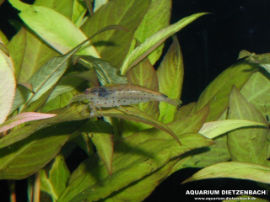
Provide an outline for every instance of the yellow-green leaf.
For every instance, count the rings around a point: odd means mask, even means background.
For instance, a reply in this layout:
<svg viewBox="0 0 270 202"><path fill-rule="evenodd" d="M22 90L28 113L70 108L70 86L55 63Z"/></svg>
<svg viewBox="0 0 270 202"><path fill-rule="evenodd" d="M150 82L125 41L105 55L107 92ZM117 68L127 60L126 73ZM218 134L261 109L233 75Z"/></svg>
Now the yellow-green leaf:
<svg viewBox="0 0 270 202"><path fill-rule="evenodd" d="M180 46L177 39L175 37L173 41L173 42L162 62L157 72L159 84L159 91L167 96L172 99L180 99L181 95L183 80L184 73L183 60L180 48ZM163 102L159 104L160 114L159 120L165 123L168 123L174 120L174 116L177 110L177 107L169 104L167 103L163 103Z"/></svg>
<svg viewBox="0 0 270 202"><path fill-rule="evenodd" d="M92 135L91 133L91 138L97 150L97 153L104 163L107 169L110 174L114 171L112 170L113 152L113 138L112 134L104 133L93 133Z"/></svg>
<svg viewBox="0 0 270 202"><path fill-rule="evenodd" d="M0 51L0 124L4 122L6 119L12 107L13 101L15 96L15 92L16 84L14 74L14 69L13 64L11 58L7 55L1 50Z"/></svg>
<svg viewBox="0 0 270 202"><path fill-rule="evenodd" d="M149 37L141 44L128 54L123 63L121 69L121 74L126 74L130 68L137 64L154 50L160 45L168 38L195 20L203 15L207 14L205 13L197 13L184 18L175 23L164 28Z"/></svg>
<svg viewBox="0 0 270 202"><path fill-rule="evenodd" d="M270 167L264 166L263 166L256 164L237 162L223 162L221 163L215 164L205 168L196 173L192 176L183 182L184 183L192 181L205 179L216 178L233 178L238 179L251 180L264 183L270 183Z"/></svg>
<svg viewBox="0 0 270 202"><path fill-rule="evenodd" d="M67 18L61 14L57 12L52 9L40 6L28 6L27 9L23 9L19 14L22 20L36 33L51 46L60 53L64 54L73 48L81 42L87 39L83 32L79 29ZM80 54L91 55L99 58L99 54L93 46L87 46L77 53Z"/></svg>
<svg viewBox="0 0 270 202"><path fill-rule="evenodd" d="M128 72L127 76L128 80L129 83L137 85L156 91L158 91L158 83L156 71L149 61L149 60L146 59L137 65L132 69ZM157 118L158 116L158 102L150 102L148 103L140 103L139 105L139 109L151 115L152 117Z"/></svg>
<svg viewBox="0 0 270 202"><path fill-rule="evenodd" d="M233 131L228 134L228 147L231 154L232 159L236 161L252 162L253 163L265 164L268 157L268 149L269 141L268 143L269 132L269 128L244 128ZM228 117L230 119L244 119L252 121L259 122L266 125L267 124L264 117L262 115L255 107L246 100L244 96L240 94L239 90L233 88L230 98L229 112Z"/></svg>
<svg viewBox="0 0 270 202"><path fill-rule="evenodd" d="M141 43L146 39L161 29L169 25L170 22L171 10L172 3L171 0L152 0L148 10L143 19L141 23L137 29L135 33L135 38ZM151 64L154 65L157 60L158 60L162 53L163 47L163 45L159 47L150 54L148 58Z"/></svg>
<svg viewBox="0 0 270 202"><path fill-rule="evenodd" d="M267 124L265 123L258 122L254 121L244 120L229 119L227 120L223 120L208 122L206 122L200 130L199 133L204 135L206 137L211 138L215 138L218 136L236 129L246 127L258 127L258 126L267 128Z"/></svg>

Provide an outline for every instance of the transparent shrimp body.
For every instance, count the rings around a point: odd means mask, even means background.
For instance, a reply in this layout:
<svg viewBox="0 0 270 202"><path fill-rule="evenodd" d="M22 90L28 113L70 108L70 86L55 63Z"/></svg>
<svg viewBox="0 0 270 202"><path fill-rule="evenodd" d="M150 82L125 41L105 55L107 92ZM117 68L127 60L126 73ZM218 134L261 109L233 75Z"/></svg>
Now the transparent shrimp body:
<svg viewBox="0 0 270 202"><path fill-rule="evenodd" d="M87 89L83 94L74 97L73 102L87 100L91 108L95 111L96 108L105 108L116 107L120 106L136 104L144 102L155 101L161 101L166 102L170 104L178 106L181 104L180 100L176 100L168 98L167 96L159 92L153 91L149 89L138 86L132 85L114 85L112 86L106 86L108 87L103 86L91 88Z"/></svg>

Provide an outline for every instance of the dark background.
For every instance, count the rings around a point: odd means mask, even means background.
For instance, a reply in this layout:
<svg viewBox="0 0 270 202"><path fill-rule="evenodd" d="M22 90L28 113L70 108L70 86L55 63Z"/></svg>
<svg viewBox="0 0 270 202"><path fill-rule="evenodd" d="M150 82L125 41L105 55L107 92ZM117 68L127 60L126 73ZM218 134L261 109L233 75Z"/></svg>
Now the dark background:
<svg viewBox="0 0 270 202"><path fill-rule="evenodd" d="M185 69L184 84L182 98L185 104L197 100L200 94L207 85L220 73L229 66L237 61L239 51L244 49L251 52L260 53L269 52L270 46L270 0L173 0L172 23L188 15L198 12L210 12L211 14L203 17L193 23L177 34L178 38L180 42L183 54ZM145 201L149 202L153 201L157 202L170 201L193 201L192 197L185 196L185 191L192 189L225 189L229 187L231 189L251 189L258 188L257 184L249 181L229 180L221 179L195 182L182 185L180 182L198 170L195 169L186 169L176 173L163 182ZM10 19L16 19L17 14L15 10L11 8L6 1L0 8L0 29L10 38L15 32ZM0 201L8 201L8 190L6 190L6 183L0 180ZM17 188L20 189L26 185L24 181L20 181Z"/></svg>
<svg viewBox="0 0 270 202"><path fill-rule="evenodd" d="M185 28L177 34L181 44L185 66L185 75L183 99L188 102L196 100L198 96L206 86L211 81L221 72L237 60L239 51L244 49L251 52L260 53L269 52L270 48L270 0L173 0L173 10L172 23L185 16L198 12L210 12L210 15L201 18Z"/></svg>

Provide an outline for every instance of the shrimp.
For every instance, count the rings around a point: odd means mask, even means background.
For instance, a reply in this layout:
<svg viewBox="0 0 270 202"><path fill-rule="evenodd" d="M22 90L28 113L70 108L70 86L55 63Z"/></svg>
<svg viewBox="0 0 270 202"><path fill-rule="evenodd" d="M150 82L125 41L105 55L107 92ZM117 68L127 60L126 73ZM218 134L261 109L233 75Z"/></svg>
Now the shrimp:
<svg viewBox="0 0 270 202"><path fill-rule="evenodd" d="M142 87L134 85L126 84L118 84L120 85L103 86L86 89L84 93L74 97L71 102L84 101L88 101L90 105L91 109L102 108L107 108L123 106L127 105L138 104L144 102L156 101L160 101L165 102L178 107L181 105L181 101L176 99L170 99L165 95L159 92L155 91Z"/></svg>

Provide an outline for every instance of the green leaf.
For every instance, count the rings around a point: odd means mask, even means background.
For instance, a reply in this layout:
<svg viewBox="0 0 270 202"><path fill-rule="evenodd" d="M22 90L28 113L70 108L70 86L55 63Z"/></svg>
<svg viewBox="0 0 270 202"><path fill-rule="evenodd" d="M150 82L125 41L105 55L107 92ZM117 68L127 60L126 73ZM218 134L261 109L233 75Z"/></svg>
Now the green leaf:
<svg viewBox="0 0 270 202"><path fill-rule="evenodd" d="M58 54L50 48L35 35L27 29L23 27L12 39L9 43L8 46L10 54L14 62L15 69L15 73L17 81L21 83L26 83L33 74L43 65L51 58Z"/></svg>
<svg viewBox="0 0 270 202"><path fill-rule="evenodd" d="M78 0L64 0L60 1L54 0L35 0L34 5L37 6L42 6L46 7L51 8L56 11L62 14L68 18L70 19L72 18L73 10L73 4Z"/></svg>
<svg viewBox="0 0 270 202"><path fill-rule="evenodd" d="M192 114L193 110L193 109L196 105L195 101L190 103L186 105L184 105L176 112L175 116L175 120L180 120L185 119L188 115Z"/></svg>
<svg viewBox="0 0 270 202"><path fill-rule="evenodd" d="M28 90L24 87L20 85L17 85L17 86L14 99L12 107L10 111L10 115L13 112L25 103L29 94L29 90Z"/></svg>
<svg viewBox="0 0 270 202"><path fill-rule="evenodd" d="M156 91L158 91L158 83L157 76L156 72L154 68L147 59L137 65L127 73L128 82L132 84L137 85ZM139 108L140 110L145 112L150 115L154 118L157 118L159 113L158 108L158 102L151 102L147 103L141 103L139 104Z"/></svg>
<svg viewBox="0 0 270 202"><path fill-rule="evenodd" d="M19 10L22 10L27 8L28 6L28 5L18 0L9 0L9 3L14 7Z"/></svg>
<svg viewBox="0 0 270 202"><path fill-rule="evenodd" d="M112 134L102 133L93 133L91 138L97 150L97 153L104 163L108 172L109 173L111 174L112 173L112 169L113 151L113 139Z"/></svg>
<svg viewBox="0 0 270 202"><path fill-rule="evenodd" d="M67 62L71 56L75 53L91 38L98 34L111 29L115 29L119 27L116 26L108 26L101 30L100 30L91 37L89 39L85 40L78 45L66 54L66 55L56 58L54 62L52 59L49 63L50 68L46 67L46 66L39 69L39 71L32 77L33 81L28 81L34 86L32 90L36 93L29 96L28 102L24 105L27 105L32 102L36 100L37 100L37 101L33 103L33 107L31 106L27 109L31 111L38 109L41 105L44 105L47 100L47 98L49 100L51 96L49 98L47 97L49 96L51 92L50 91L56 92L57 88L56 90L50 89L54 84L58 81L65 71L67 67ZM120 79L124 80L126 78L118 76L113 70L117 71L116 70L112 68L111 68L105 61L103 66L103 63L96 59L95 62L99 64L98 62L102 63L101 64L100 66L104 68L101 71L102 74L105 74L109 72L111 73L111 77L115 79ZM59 103L62 107L66 105L68 103ZM73 85L77 83L79 82L77 81L71 84ZM39 96L43 96L38 100ZM51 66L50 62L54 63ZM108 72L104 71L108 69ZM54 94L52 96L55 96L55 92ZM51 105L52 109L54 108Z"/></svg>
<svg viewBox="0 0 270 202"><path fill-rule="evenodd" d="M25 112L20 114L19 114L0 125L0 133L4 132L20 124L31 121L46 119L51 118L55 116L55 114L49 114L33 112Z"/></svg>
<svg viewBox="0 0 270 202"><path fill-rule="evenodd" d="M200 96L194 111L198 110L207 105L210 107L210 112L207 121L213 121L219 118L225 110L228 105L229 97L232 87L234 86L240 89L254 72L256 69L251 65L244 61L236 64L230 67L223 72L212 82L207 87Z"/></svg>
<svg viewBox="0 0 270 202"><path fill-rule="evenodd" d="M168 162L183 153L202 146L206 146L212 143L211 140L205 138L194 133L199 130L207 116L208 110L206 106L205 108L195 114L188 116L183 120L174 122L168 125L177 135L183 143L181 147L170 137L165 135L164 131L153 129L142 131L121 139L115 142L113 165L113 171L112 175L109 175L104 164L99 163L91 156L86 162L82 163L72 175L70 179L69 186L62 196L60 201L73 201L82 201L81 198L72 198L76 196L80 197L80 194L83 198L83 193L87 194L83 190L96 190L95 195L100 195L103 199L109 193L113 191L120 190L127 186L138 182L138 179L144 179L152 173L158 171L163 166L167 165ZM168 170L163 172L171 171L168 166ZM164 159L167 159L166 164Z"/></svg>
<svg viewBox="0 0 270 202"><path fill-rule="evenodd" d="M206 106L199 111L195 113L188 114L185 118L169 123L168 126L174 130L172 131L179 131L179 133L197 133L205 122L206 119L209 112L209 108Z"/></svg>
<svg viewBox="0 0 270 202"><path fill-rule="evenodd" d="M49 8L44 7L40 6L30 6L26 9L22 10L19 14L23 21L47 43L60 53L64 54L70 50L81 42L87 39L83 32L76 27L71 21L64 16L57 12ZM91 55L99 58L99 54L93 46L89 46L91 47L86 47L79 51L78 54Z"/></svg>
<svg viewBox="0 0 270 202"><path fill-rule="evenodd" d="M82 105L83 106L75 106L59 110L53 112L58 115L57 116L49 119L32 122L19 129L13 130L7 135L1 138L0 139L0 149L6 147L24 139L30 136L34 133L43 128L45 128L56 124L59 123L71 121L83 120L84 119L89 118L89 113L86 106Z"/></svg>
<svg viewBox="0 0 270 202"><path fill-rule="evenodd" d="M41 110L42 112L46 112L59 109L60 108L66 107L70 102L70 101L74 95L75 92L77 92L73 90L71 91L70 92L68 87L65 89L68 90L67 92L59 94L59 95L52 99L48 99L47 103L43 106ZM58 87L56 90L60 90ZM56 94L56 91L52 91L55 92L54 95ZM62 87L64 86L59 86Z"/></svg>
<svg viewBox="0 0 270 202"><path fill-rule="evenodd" d="M221 162L225 162L230 160L231 158L230 154L227 147L227 136L224 136L216 138L214 144L211 145L206 148L202 148L192 152L187 156L179 161L178 162L171 171L171 173L173 173L181 169L186 168L201 168L215 164Z"/></svg>
<svg viewBox="0 0 270 202"><path fill-rule="evenodd" d="M123 83L127 83L127 81L126 77L121 76L118 74L118 70L109 63L103 60L89 56L80 56L79 62L83 65L89 68L94 67L95 70L97 74L99 80L102 85L112 84Z"/></svg>
<svg viewBox="0 0 270 202"><path fill-rule="evenodd" d="M164 28L149 37L141 44L128 54L123 63L121 69L121 73L122 75L126 74L128 70L138 63L149 54L165 41L168 38L195 20L203 15L207 14L205 13L197 13L184 18L175 23Z"/></svg>
<svg viewBox="0 0 270 202"><path fill-rule="evenodd" d="M0 43L4 44L4 45L8 44L9 41L7 37L3 32L3 31L0 30Z"/></svg>
<svg viewBox="0 0 270 202"><path fill-rule="evenodd" d="M246 60L253 64L257 64L258 65L262 68L269 74L270 72L270 53L259 54L251 53L250 53L246 51L247 52L244 52L245 53L246 53L247 58ZM242 53L243 54L243 51Z"/></svg>
<svg viewBox="0 0 270 202"><path fill-rule="evenodd" d="M259 127L257 126L265 127L266 129L267 125L268 124L259 122L246 120L239 120L229 119L227 120L223 120L208 122L206 122L200 130L199 133L209 138L215 138L218 136L231 131L237 129L245 127Z"/></svg>
<svg viewBox="0 0 270 202"><path fill-rule="evenodd" d="M241 129L228 133L228 147L231 154L232 159L236 161L240 161L256 163L262 164L266 163L266 159L268 158L268 149L269 141L268 143L269 130L265 128L249 128L245 129ZM266 124L265 120L261 113L251 104L247 101L243 95L241 95L239 91L235 88L233 88L230 98L229 113L228 115L229 119L244 119L252 121L260 122Z"/></svg>
<svg viewBox="0 0 270 202"><path fill-rule="evenodd" d="M68 67L68 60L70 57L70 55L66 56L61 56L55 57L50 60L43 66L30 78L29 83L32 85L34 93L30 94L29 98L28 99L27 104L29 104L37 100L38 99L57 83L67 69Z"/></svg>
<svg viewBox="0 0 270 202"><path fill-rule="evenodd" d="M31 135L35 132L41 129L52 125L58 123L70 121L81 120L86 119L90 117L88 109L85 104L75 105L71 107L67 107L63 109L53 112L59 115L50 119L39 121L35 121L34 123L30 123L19 130L15 130L11 132L6 136L0 139L0 148L2 148L24 139ZM96 116L102 115L112 117L116 117L129 120L142 122L143 123L149 124L161 130L164 130L179 142L179 139L175 137L175 133L167 126L140 111L134 107L127 107L125 108L121 108L121 110L115 109L114 108L106 110L98 111L98 115L97 113ZM188 128L190 127L185 127Z"/></svg>
<svg viewBox="0 0 270 202"><path fill-rule="evenodd" d="M169 162L158 170L138 181L120 191L119 191L115 194L112 195L108 198L106 198L106 202L125 201L134 202L143 201L147 196L151 194L151 193L158 185L161 182L167 177L168 177L170 171L174 165L178 160L178 159Z"/></svg>
<svg viewBox="0 0 270 202"><path fill-rule="evenodd" d="M94 116L98 116L97 117L101 115L106 116L120 118L127 120L136 121L151 125L156 128L162 130L166 132L176 140L177 143L181 145L181 140L178 139L176 134L166 125L156 120L149 115L139 110L134 107L121 107L120 110L118 109L113 108L105 110L100 111L102 110L97 111L98 113Z"/></svg>
<svg viewBox="0 0 270 202"><path fill-rule="evenodd" d="M182 54L181 53L180 46L177 39L175 37L173 41L173 42L167 53L164 58L157 72L159 84L159 88L160 92L166 95L172 99L180 99L181 95L183 80L184 71L183 64ZM168 123L174 120L174 117L177 110L177 107L169 104L163 102L159 104L160 114L159 120L165 123Z"/></svg>
<svg viewBox="0 0 270 202"><path fill-rule="evenodd" d="M60 150L61 148L69 138L72 132L73 132L78 128L78 124L65 123L65 124L60 125L52 127L39 131L33 135L19 142L12 145L12 146L0 149L0 179L22 179L27 177L35 173L53 159ZM26 129L21 129L21 135Z"/></svg>
<svg viewBox="0 0 270 202"><path fill-rule="evenodd" d="M215 164L205 168L194 174L194 175L183 182L184 183L196 180L199 180L213 178L234 178L238 179L251 180L269 184L270 182L270 167L263 166L255 164L248 163L234 162L224 162L216 164Z"/></svg>
<svg viewBox="0 0 270 202"><path fill-rule="evenodd" d="M67 167L64 159L62 155L57 155L55 159L51 168L49 171L48 176L45 170L41 170L40 172L41 190L47 193L52 197L53 201L56 201L61 194L65 189L70 175L70 173Z"/></svg>
<svg viewBox="0 0 270 202"><path fill-rule="evenodd" d="M102 6L108 2L110 0L94 0L94 10L95 12Z"/></svg>
<svg viewBox="0 0 270 202"><path fill-rule="evenodd" d="M171 4L172 4L171 0L152 0L152 1L149 8L142 21L135 33L135 38L141 43L146 39L161 29L169 25L171 12ZM160 57L162 53L163 45L159 47L150 54L148 58L151 63L152 64L156 64L155 63Z"/></svg>
<svg viewBox="0 0 270 202"><path fill-rule="evenodd" d="M21 83L27 82L27 81L32 75L34 73L51 58L57 55L57 53L34 34L23 26L20 31L14 36L8 45L9 50L10 54L13 59L16 71L15 72L17 80ZM33 5L43 5L52 8L67 17L71 17L72 13L71 7L73 0L64 0L60 2L56 0L37 0Z"/></svg>
<svg viewBox="0 0 270 202"><path fill-rule="evenodd" d="M164 132L155 130L156 131L148 131L137 133L116 144L113 165L113 171L112 176L108 174L105 167L100 164L94 163L93 158L82 163L75 171L72 175L69 185L59 200L59 202L65 201L82 201L87 198L90 201L95 201L103 199L132 184L156 171L164 165L166 165L171 159L184 153L192 149L208 145L209 141L202 137L196 134L184 134L177 136L183 139L183 145L181 148L174 140L166 138L165 139Z"/></svg>
<svg viewBox="0 0 270 202"><path fill-rule="evenodd" d="M13 100L14 100L16 84L14 76L14 68L10 57L5 54L1 49L0 52L0 124L4 122L6 119L12 107Z"/></svg>
<svg viewBox="0 0 270 202"><path fill-rule="evenodd" d="M266 115L270 114L270 96L266 96L270 94L270 83L268 78L263 75L259 72L255 72L246 83L241 90L241 94L245 96L247 100L255 106L262 113L266 116Z"/></svg>
<svg viewBox="0 0 270 202"><path fill-rule="evenodd" d="M73 2L72 19L72 23L73 21L75 25L79 27L83 24L85 20L84 16L86 15L87 9L85 5L83 5L83 3L79 0L74 0Z"/></svg>
<svg viewBox="0 0 270 202"><path fill-rule="evenodd" d="M97 49L103 59L109 62L116 67L120 67L130 48L131 43L135 32L137 28L141 22L150 4L150 0L131 0L127 1L119 0L114 0L108 2L94 13L94 15L89 18L82 27L82 29L87 36L90 36L94 33L106 26L111 25L119 25L123 27L127 30L126 32L120 31L112 31L104 33L99 35L93 39L93 43Z"/></svg>

